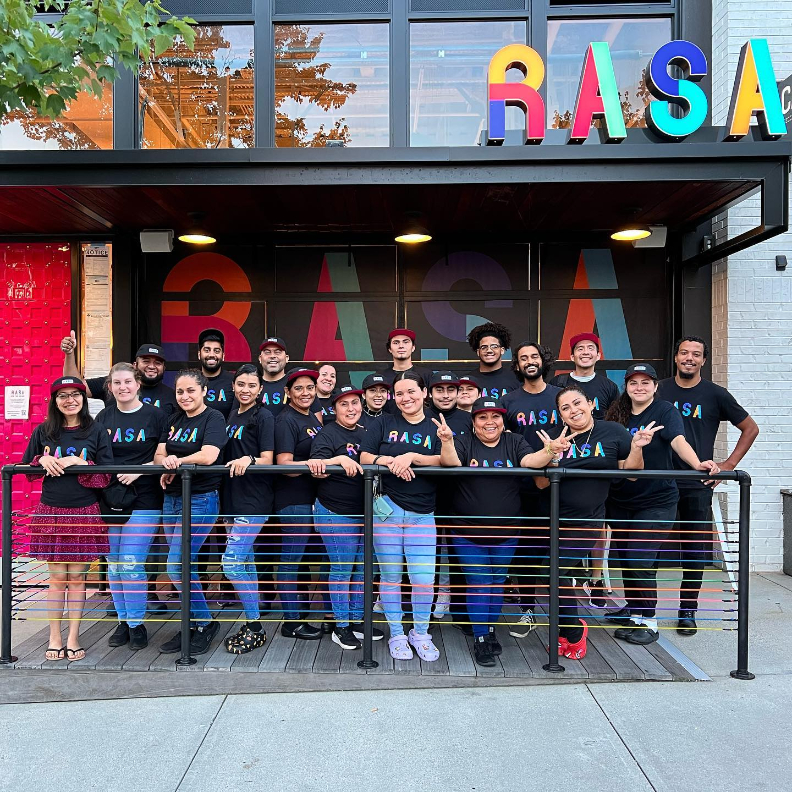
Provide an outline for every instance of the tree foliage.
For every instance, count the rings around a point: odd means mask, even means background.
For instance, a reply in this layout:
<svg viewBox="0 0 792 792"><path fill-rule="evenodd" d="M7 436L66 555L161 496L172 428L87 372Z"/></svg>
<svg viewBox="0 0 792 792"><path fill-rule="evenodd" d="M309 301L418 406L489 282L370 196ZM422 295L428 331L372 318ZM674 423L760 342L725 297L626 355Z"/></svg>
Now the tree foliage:
<svg viewBox="0 0 792 792"><path fill-rule="evenodd" d="M193 45L195 34L192 18L170 16L159 0L143 3L138 0L51 0L42 3L29 0L0 0L0 117L13 111L34 112L54 118L62 114L68 104L81 90L101 98L104 83L117 79L119 65L137 71L140 56L147 59L168 49L177 37L182 37L190 49ZM60 15L46 19L35 17L37 13Z"/></svg>

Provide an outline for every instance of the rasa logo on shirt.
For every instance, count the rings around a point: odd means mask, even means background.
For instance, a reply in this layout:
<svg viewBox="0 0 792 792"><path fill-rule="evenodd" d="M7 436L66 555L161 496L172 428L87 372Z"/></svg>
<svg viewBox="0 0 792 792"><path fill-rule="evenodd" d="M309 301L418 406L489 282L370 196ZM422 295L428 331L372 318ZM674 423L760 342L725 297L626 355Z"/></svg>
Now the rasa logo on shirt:
<svg viewBox="0 0 792 792"><path fill-rule="evenodd" d="M111 442L115 444L126 442L146 442L146 437L145 428L142 428L136 433L134 428L123 429L119 427L114 430L107 428L108 433L111 437Z"/></svg>
<svg viewBox="0 0 792 792"><path fill-rule="evenodd" d="M314 438L318 434L322 427L306 427L306 433L309 437Z"/></svg>
<svg viewBox="0 0 792 792"><path fill-rule="evenodd" d="M229 438L234 439L241 440L243 436L244 425L227 425L226 430Z"/></svg>
<svg viewBox="0 0 792 792"><path fill-rule="evenodd" d="M521 426L542 425L554 425L558 423L557 412L555 409L549 416L547 410L532 411L532 409L529 413L521 412L517 413L516 418L517 424Z"/></svg>
<svg viewBox="0 0 792 792"><path fill-rule="evenodd" d="M579 448L576 445L572 444L564 456L563 451L561 456L569 459L573 459L590 457L592 454L592 448L590 444L586 443ZM601 443L597 442L593 453L594 457L605 456L605 454Z"/></svg>
<svg viewBox="0 0 792 792"><path fill-rule="evenodd" d="M501 398L507 394L510 390L509 388L489 388L484 387L481 394L482 398L490 398L497 399Z"/></svg>
<svg viewBox="0 0 792 792"><path fill-rule="evenodd" d="M43 455L47 455L52 456L57 459L69 456L78 456L87 462L88 453L87 448L84 447L80 450L73 446L66 447L64 451L60 446L56 446L53 451L50 446L45 446L43 450Z"/></svg>
<svg viewBox="0 0 792 792"><path fill-rule="evenodd" d="M505 461L498 459L491 462L488 460L479 461L475 459L471 459L469 463L470 468L479 466L486 467L510 467L508 468L514 467L513 463L508 460Z"/></svg>
<svg viewBox="0 0 792 792"><path fill-rule="evenodd" d="M684 403L680 406L679 402L675 400L674 406L680 413L684 417L688 417L692 419L703 419L702 409L701 405L694 405L690 403Z"/></svg>
<svg viewBox="0 0 792 792"><path fill-rule="evenodd" d="M142 397L141 400L144 403L151 405L155 407L160 408L161 404L159 399L152 401L151 397Z"/></svg>
<svg viewBox="0 0 792 792"><path fill-rule="evenodd" d="M262 404L267 405L279 405L284 403L285 393L277 391L273 393L263 393L261 398Z"/></svg>
<svg viewBox="0 0 792 792"><path fill-rule="evenodd" d="M220 403L229 401L224 388L220 388L219 390L209 389L207 391L206 401L211 402L216 402Z"/></svg>
<svg viewBox="0 0 792 792"><path fill-rule="evenodd" d="M172 442L183 443L193 443L197 441L197 426L191 430L187 429L189 428L181 429L171 426L168 436L168 440Z"/></svg>
<svg viewBox="0 0 792 792"><path fill-rule="evenodd" d="M431 450L432 444L432 437L428 434L425 438L422 433L415 433L411 435L407 432L400 433L395 430L388 433L387 443L393 443L400 442L408 444L420 445Z"/></svg>
<svg viewBox="0 0 792 792"><path fill-rule="evenodd" d="M346 443L346 452L348 456L352 458L356 458L359 454L360 444L356 443Z"/></svg>

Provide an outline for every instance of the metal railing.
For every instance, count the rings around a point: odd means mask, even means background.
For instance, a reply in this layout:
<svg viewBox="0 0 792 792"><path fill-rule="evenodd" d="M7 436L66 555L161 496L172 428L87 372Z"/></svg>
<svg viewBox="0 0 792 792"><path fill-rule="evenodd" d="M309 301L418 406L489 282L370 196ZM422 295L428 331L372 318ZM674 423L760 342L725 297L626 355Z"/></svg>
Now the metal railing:
<svg viewBox="0 0 792 792"><path fill-rule="evenodd" d="M692 471L650 470L593 470L552 467L537 470L521 468L448 468L418 467L413 470L419 476L443 477L459 475L545 477L549 480L549 594L548 621L549 633L548 662L542 666L548 672L563 673L565 669L560 663L558 648L560 596L560 488L562 480L579 478L618 479L656 479L736 481L740 491L738 554L741 573L737 593L737 667L730 675L738 679L753 679L754 675L748 670L749 566L750 546L750 476L743 471L724 472L714 475ZM152 475L174 473L181 478L182 513L181 518L180 655L175 663L187 667L197 661L190 653L191 541L192 519L191 498L194 476L208 473L228 473L227 467L184 465L174 471L160 466L96 465L90 468L91 473L134 473ZM0 642L0 664L10 664L18 659L12 655L13 566L12 561L13 526L12 483L14 475L38 476L46 474L40 466L7 465L2 468L2 600L0 604L2 619ZM362 480L364 496L363 526L364 622L363 657L357 664L362 669L373 669L379 665L373 658L372 641L375 566L374 547L374 483L377 476L389 472L384 466L363 466ZM271 465L249 467L245 475L295 474L294 466ZM64 475L77 475L86 472L77 465L64 469ZM327 472L343 473L341 466L327 466Z"/></svg>

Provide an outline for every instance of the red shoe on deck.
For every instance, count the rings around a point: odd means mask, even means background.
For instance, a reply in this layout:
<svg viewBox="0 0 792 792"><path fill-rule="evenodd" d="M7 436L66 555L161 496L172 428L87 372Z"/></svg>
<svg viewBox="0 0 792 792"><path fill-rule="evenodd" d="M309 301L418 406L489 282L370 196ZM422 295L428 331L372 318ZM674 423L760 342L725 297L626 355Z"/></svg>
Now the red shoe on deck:
<svg viewBox="0 0 792 792"><path fill-rule="evenodd" d="M566 658L580 660L586 656L587 648L587 642L588 626L586 622L581 619L579 620L583 626L583 634L579 641L573 643L566 641L567 644L562 653L561 650L561 641L566 639L559 639L559 650Z"/></svg>

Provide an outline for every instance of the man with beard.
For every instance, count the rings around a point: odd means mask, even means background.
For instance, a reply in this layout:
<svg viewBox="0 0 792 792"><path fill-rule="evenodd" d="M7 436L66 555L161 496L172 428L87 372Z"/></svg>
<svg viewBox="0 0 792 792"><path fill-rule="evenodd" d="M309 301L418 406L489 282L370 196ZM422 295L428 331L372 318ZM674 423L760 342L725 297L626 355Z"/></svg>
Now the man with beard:
<svg viewBox="0 0 792 792"><path fill-rule="evenodd" d="M472 329L467 337L468 343L479 360L479 370L472 374L481 388L481 397L497 400L501 399L508 393L517 389L519 384L511 368L503 365L503 355L508 349L511 342L511 332L502 324L488 322Z"/></svg>
<svg viewBox="0 0 792 792"><path fill-rule="evenodd" d="M553 438L561 427L555 399L561 389L545 382L556 357L550 348L533 341L518 344L512 351L512 369L517 379L522 382L522 387L509 393L501 399L501 406L507 410L505 424L511 432L522 434L533 452L543 449L545 444L536 432L543 430ZM549 490L538 490L533 478L526 477L521 488L522 514L526 517L511 571L512 584L516 589L516 600L521 612L518 620L510 626L510 635L520 638L526 637L535 627L534 614L536 588L542 585L540 562L548 552L549 538L547 523L549 516Z"/></svg>
<svg viewBox="0 0 792 792"><path fill-rule="evenodd" d="M221 412L226 419L229 417L234 400L233 389L233 373L222 370L222 364L224 360L224 334L219 330L212 327L201 332L198 339L198 359L201 365L201 369L208 382L207 393L205 400L208 406Z"/></svg>
<svg viewBox="0 0 792 792"><path fill-rule="evenodd" d="M594 419L603 420L610 405L619 398L619 387L606 376L595 373L595 365L601 358L601 343L599 337L593 333L580 333L570 338L571 359L576 366L572 372L559 374L550 380L550 384L562 388L578 385L590 400L594 402Z"/></svg>
<svg viewBox="0 0 792 792"><path fill-rule="evenodd" d="M708 358L708 347L703 338L688 336L677 341L674 356L676 376L660 381L656 398L670 402L677 408L682 418L686 439L700 459L712 459L714 455L714 443L721 421L728 421L740 431L740 436L730 456L718 465L721 471L732 471L749 450L759 433L757 423L726 389L701 377L701 369ZM679 496L675 529L680 531L683 574L681 585L677 632L682 635L694 635L697 631L695 617L703 576L703 568L710 558L714 538L711 509L713 489L700 481L682 479L677 481ZM674 454L673 461L675 469L691 470L678 456Z"/></svg>
<svg viewBox="0 0 792 792"><path fill-rule="evenodd" d="M173 389L162 382L165 371L165 358L161 345L154 343L145 343L137 351L134 365L141 375L140 397L142 401L164 410L169 417L176 410L176 401ZM61 350L64 354L63 375L83 379L76 364L75 352L77 344L75 331L71 331L69 336L64 337L61 342ZM84 379L88 397L102 400L107 406L112 406L116 400L105 387L107 376Z"/></svg>
<svg viewBox="0 0 792 792"><path fill-rule="evenodd" d="M269 337L264 339L259 348L259 363L262 370L263 387L260 399L264 407L276 418L285 405L285 394L286 376L284 371L289 359L286 343L281 337Z"/></svg>

